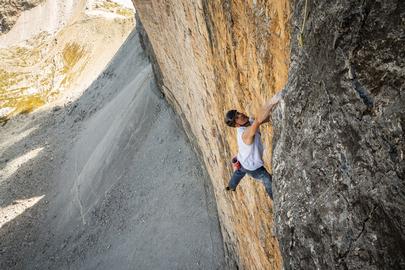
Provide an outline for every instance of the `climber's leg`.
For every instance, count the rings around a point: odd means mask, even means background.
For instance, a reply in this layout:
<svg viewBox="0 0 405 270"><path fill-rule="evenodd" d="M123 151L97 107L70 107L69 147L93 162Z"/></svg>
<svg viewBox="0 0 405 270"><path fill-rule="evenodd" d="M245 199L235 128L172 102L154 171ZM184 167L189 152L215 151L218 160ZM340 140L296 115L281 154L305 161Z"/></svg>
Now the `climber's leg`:
<svg viewBox="0 0 405 270"><path fill-rule="evenodd" d="M266 191L271 199L273 199L272 186L272 177L263 166L254 171L249 171L248 174L252 176L254 178L262 181L265 187Z"/></svg>
<svg viewBox="0 0 405 270"><path fill-rule="evenodd" d="M229 182L227 189L234 190L235 190L237 186L242 179L246 174L246 171L242 168L239 169L234 171L234 172Z"/></svg>

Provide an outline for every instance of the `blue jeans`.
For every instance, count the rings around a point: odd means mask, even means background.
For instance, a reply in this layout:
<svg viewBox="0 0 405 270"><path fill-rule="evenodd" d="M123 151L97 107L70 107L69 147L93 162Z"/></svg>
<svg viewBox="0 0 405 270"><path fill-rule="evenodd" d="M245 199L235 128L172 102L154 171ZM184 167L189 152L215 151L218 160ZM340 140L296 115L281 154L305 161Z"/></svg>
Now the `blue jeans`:
<svg viewBox="0 0 405 270"><path fill-rule="evenodd" d="M270 197L272 199L273 199L272 186L272 177L263 166L253 171L251 171L247 170L242 167L234 172L230 181L228 185L231 189L235 190L238 185L242 179L246 174L246 173L255 179L260 180L261 180L265 187L266 191Z"/></svg>

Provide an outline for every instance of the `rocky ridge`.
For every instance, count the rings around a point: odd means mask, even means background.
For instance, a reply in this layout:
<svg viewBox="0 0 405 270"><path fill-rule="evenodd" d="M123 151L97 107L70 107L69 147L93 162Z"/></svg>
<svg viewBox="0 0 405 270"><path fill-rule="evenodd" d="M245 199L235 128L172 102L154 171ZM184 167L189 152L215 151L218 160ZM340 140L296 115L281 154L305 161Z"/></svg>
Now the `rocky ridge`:
<svg viewBox="0 0 405 270"><path fill-rule="evenodd" d="M48 1L33 15L24 15L26 19L38 14L49 14L33 23L31 28L24 28L22 23L16 25L8 34L1 36L0 41L1 45L20 39L18 27L23 27L30 38L5 47L0 46L0 100L0 123L4 124L9 119L20 113L27 113L46 104L52 103L67 97L72 100L91 84L105 66L134 27L134 12L117 4L106 5L111 2L100 1L93 3L81 4L70 2L71 7L63 7L69 2L56 2ZM47 32L53 28L46 24L55 25L55 21L50 14L55 13L71 14L65 18L65 26L61 21L56 32ZM109 47L104 47L107 42Z"/></svg>
<svg viewBox="0 0 405 270"><path fill-rule="evenodd" d="M24 1L18 0L0 0L0 34L4 34L8 32L13 26L22 12L30 9L45 1L46 0L22 0Z"/></svg>

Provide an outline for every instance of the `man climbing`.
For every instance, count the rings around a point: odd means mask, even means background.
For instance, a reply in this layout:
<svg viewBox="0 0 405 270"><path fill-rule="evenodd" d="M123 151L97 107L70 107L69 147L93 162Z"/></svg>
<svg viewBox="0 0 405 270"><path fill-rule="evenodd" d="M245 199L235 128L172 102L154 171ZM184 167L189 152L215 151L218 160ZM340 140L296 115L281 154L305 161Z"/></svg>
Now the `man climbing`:
<svg viewBox="0 0 405 270"><path fill-rule="evenodd" d="M271 111L283 96L283 91L280 91L277 95L273 96L260 110L256 119L250 118L244 114L239 112L236 110L230 110L225 115L225 122L228 126L237 128L237 136L238 150L237 160L233 158L234 172L226 189L227 190L235 191L237 186L244 176L247 174L254 178L262 181L269 196L273 200L272 185L272 178L264 166L263 157L263 145L261 141L260 125L269 122Z"/></svg>

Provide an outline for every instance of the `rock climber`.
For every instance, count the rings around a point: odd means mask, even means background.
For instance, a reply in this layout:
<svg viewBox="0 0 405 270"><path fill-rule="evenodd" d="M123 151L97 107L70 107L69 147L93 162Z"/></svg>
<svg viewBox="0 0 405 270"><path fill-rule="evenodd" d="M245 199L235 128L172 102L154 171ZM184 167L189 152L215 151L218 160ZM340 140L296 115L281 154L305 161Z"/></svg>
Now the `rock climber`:
<svg viewBox="0 0 405 270"><path fill-rule="evenodd" d="M256 179L262 181L267 193L271 199L273 199L272 186L272 177L268 172L264 166L263 158L263 145L261 140L260 125L261 125L270 121L270 115L272 110L282 97L284 91L280 91L277 95L273 96L259 111L255 119L233 109L228 111L225 115L225 123L230 127L235 127L237 131L238 155L232 159L234 170L234 172L225 190L235 191L242 178L247 174Z"/></svg>

